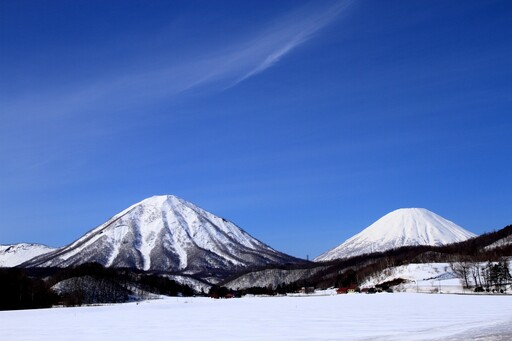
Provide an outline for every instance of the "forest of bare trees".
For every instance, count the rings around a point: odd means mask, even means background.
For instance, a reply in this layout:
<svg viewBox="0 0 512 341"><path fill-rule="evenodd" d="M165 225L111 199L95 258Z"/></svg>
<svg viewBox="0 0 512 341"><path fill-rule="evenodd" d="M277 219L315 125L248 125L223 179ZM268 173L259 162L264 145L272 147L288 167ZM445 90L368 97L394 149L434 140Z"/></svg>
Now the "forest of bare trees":
<svg viewBox="0 0 512 341"><path fill-rule="evenodd" d="M195 294L193 289L158 274L148 273L126 269L106 268L96 263L89 263L78 266L64 269L48 268L27 269L13 268L0 269L0 310L40 308L50 307L54 305L77 306L85 304L116 303L139 300L151 297L151 295L188 296Z"/></svg>

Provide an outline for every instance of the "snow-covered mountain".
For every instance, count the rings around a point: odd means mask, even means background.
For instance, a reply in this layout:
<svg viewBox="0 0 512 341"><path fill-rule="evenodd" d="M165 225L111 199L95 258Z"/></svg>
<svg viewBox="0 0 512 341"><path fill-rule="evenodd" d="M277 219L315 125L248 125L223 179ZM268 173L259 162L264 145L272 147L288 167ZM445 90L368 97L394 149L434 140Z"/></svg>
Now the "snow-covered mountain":
<svg viewBox="0 0 512 341"><path fill-rule="evenodd" d="M65 267L90 262L96 262L105 266L137 268L143 270L176 271L188 274L216 270L231 270L263 265L296 262L296 258L280 253L249 235L234 224L175 196L167 195L148 198L124 210L68 246L28 261L23 266Z"/></svg>
<svg viewBox="0 0 512 341"><path fill-rule="evenodd" d="M0 267L13 267L25 262L37 256L48 253L56 249L41 244L25 243L18 243L20 244L4 245L0 245Z"/></svg>
<svg viewBox="0 0 512 341"><path fill-rule="evenodd" d="M448 244L465 240L477 236L452 222L426 209L420 208L406 208L396 210L384 216L358 234L350 238L340 245L316 258L315 261L326 261L335 259L346 258L364 254L383 251L404 246L427 245L435 246Z"/></svg>

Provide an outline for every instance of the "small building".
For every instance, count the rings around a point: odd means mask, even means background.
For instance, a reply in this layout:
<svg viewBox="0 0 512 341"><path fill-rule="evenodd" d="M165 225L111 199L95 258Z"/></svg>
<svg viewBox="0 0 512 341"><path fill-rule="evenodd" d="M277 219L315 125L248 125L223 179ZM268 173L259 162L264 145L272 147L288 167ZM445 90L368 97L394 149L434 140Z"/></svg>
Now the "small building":
<svg viewBox="0 0 512 341"><path fill-rule="evenodd" d="M341 287L336 290L337 294L347 294L354 293L356 292L356 288L355 286L351 286L349 287Z"/></svg>
<svg viewBox="0 0 512 341"><path fill-rule="evenodd" d="M348 292L348 288L344 287L341 287L337 289L336 292L338 294L347 294Z"/></svg>
<svg viewBox="0 0 512 341"><path fill-rule="evenodd" d="M299 292L303 294L309 294L314 293L315 289L314 287L302 287Z"/></svg>

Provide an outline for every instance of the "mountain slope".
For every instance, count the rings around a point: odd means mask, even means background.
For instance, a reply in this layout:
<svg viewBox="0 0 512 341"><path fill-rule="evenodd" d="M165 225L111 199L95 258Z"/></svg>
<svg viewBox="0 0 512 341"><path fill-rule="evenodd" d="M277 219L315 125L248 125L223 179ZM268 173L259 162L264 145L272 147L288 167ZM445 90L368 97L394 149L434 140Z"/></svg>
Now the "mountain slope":
<svg viewBox="0 0 512 341"><path fill-rule="evenodd" d="M465 240L475 236L476 235L430 211L420 208L407 208L396 210L384 216L358 234L352 237L337 247L317 257L314 261L326 261L335 259L346 258L367 253L380 252L387 250L404 246L427 245L435 246L448 244Z"/></svg>
<svg viewBox="0 0 512 341"><path fill-rule="evenodd" d="M96 262L105 266L134 268L142 270L175 271L188 273L207 272L213 270L230 270L276 263L294 262L298 259L276 251L252 237L231 222L216 216L180 198L170 195L151 197L131 206L113 217L105 223L94 229L70 245L51 253L36 258L24 264L25 267L65 267L90 262Z"/></svg>
<svg viewBox="0 0 512 341"><path fill-rule="evenodd" d="M48 253L56 249L41 244L25 243L18 243L20 244L6 245L0 245L0 267L12 267L16 266L33 258L40 255Z"/></svg>

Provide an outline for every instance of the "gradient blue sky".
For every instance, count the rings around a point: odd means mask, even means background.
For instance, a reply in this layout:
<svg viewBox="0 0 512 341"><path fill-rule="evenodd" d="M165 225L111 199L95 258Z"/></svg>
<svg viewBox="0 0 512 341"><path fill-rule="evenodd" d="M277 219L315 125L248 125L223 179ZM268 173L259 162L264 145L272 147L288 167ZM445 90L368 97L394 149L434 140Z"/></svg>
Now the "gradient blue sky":
<svg viewBox="0 0 512 341"><path fill-rule="evenodd" d="M37 242L59 247L68 244L119 211L147 197L159 194L175 194L236 223L249 233L277 249L299 257L313 257L332 248L392 210L404 207L425 207L479 234L512 224L512 139L512 1L500 1L213 1L4 1L0 5L0 243Z"/></svg>

